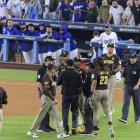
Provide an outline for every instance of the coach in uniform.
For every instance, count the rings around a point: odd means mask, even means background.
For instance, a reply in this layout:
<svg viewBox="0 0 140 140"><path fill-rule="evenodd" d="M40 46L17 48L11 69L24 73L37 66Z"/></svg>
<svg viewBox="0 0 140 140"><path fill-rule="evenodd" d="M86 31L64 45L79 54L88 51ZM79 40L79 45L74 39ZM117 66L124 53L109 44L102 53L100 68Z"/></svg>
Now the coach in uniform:
<svg viewBox="0 0 140 140"><path fill-rule="evenodd" d="M108 67L110 71L110 75L111 74L109 78L109 83L108 88L109 92L110 108L111 113L115 112L114 111L114 109L112 103L112 102L114 91L115 86L116 82L116 73L120 71L121 70L121 66L119 62L119 57L115 54L113 53L114 49L114 45L113 43L109 43L107 46L107 53L104 54L100 57L103 57L103 61L104 65Z"/></svg>
<svg viewBox="0 0 140 140"><path fill-rule="evenodd" d="M127 121L127 119L129 111L130 101L131 97L133 98L134 110L134 115L135 113L134 119L135 117L135 122L138 122L140 117L140 105L138 97L140 97L140 88L139 90L140 82L140 65L138 64L137 63L137 58L136 54L132 54L130 57L130 63L126 65L126 68L125 66L123 77L124 75L124 96L122 112L122 117L118 120L121 122L126 123Z"/></svg>
<svg viewBox="0 0 140 140"><path fill-rule="evenodd" d="M81 77L79 73L75 71L73 67L74 63L72 59L68 59L66 63L67 65L67 69L60 74L57 81L57 85L62 85L62 92L61 90L62 96L62 115L64 130L67 135L69 133L68 118L69 110L71 105L72 117L72 134L76 134L76 129L75 129L77 125L78 113L78 96L82 89L82 82Z"/></svg>
<svg viewBox="0 0 140 140"><path fill-rule="evenodd" d="M97 136L98 132L99 115L99 109L100 105L101 105L106 116L106 117L108 124L111 137L114 137L115 135L114 131L112 127L112 117L110 111L109 99L108 88L109 72L108 68L106 68L103 62L103 58L101 57L100 57L96 60L98 60L96 64L96 69L94 71L94 76L91 87L91 91L93 92L92 98L93 96L93 112L94 110L93 117L93 133L92 131L91 136Z"/></svg>
<svg viewBox="0 0 140 140"><path fill-rule="evenodd" d="M37 80L36 80L38 84L39 97L41 98L43 92L42 83L42 79L44 75L46 72L46 71L48 64L53 64L54 59L50 56L47 56L45 59L45 63L38 69L37 74ZM47 113L45 117L41 123L38 130L40 132L48 132L53 131L55 130L51 128L49 124L49 114Z"/></svg>

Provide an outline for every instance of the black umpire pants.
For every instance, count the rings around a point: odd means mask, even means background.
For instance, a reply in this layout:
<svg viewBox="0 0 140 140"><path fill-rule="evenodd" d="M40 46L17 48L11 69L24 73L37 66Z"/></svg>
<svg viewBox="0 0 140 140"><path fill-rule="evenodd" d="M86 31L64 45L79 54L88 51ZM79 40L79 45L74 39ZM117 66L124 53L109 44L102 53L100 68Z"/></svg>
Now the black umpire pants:
<svg viewBox="0 0 140 140"><path fill-rule="evenodd" d="M71 107L72 115L72 128L76 128L77 124L78 116L78 96L62 96L62 114L63 124L64 130L65 132L69 132L68 118L69 114L70 107Z"/></svg>

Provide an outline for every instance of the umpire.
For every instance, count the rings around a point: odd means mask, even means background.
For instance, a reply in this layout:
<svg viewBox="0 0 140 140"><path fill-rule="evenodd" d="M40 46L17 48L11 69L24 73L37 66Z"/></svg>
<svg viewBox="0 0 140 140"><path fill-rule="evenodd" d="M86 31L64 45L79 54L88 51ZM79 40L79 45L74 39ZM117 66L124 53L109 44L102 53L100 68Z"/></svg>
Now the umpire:
<svg viewBox="0 0 140 140"><path fill-rule="evenodd" d="M65 71L61 71L63 72L58 76L57 85L62 85L62 92L61 90L62 96L62 115L64 130L67 135L69 133L68 118L69 110L71 105L72 117L72 134L76 134L76 130L75 129L77 125L78 113L78 94L81 92L82 88L82 82L80 74L74 70L73 66L74 64L73 60L69 59L68 58L67 63L66 61L67 67Z"/></svg>
<svg viewBox="0 0 140 140"><path fill-rule="evenodd" d="M136 54L132 54L130 57L130 63L127 64L124 70L124 75L123 73L124 79L124 96L122 112L122 117L118 120L121 122L126 123L127 121L129 110L131 96L133 98L134 110L134 114L135 114L134 118L135 120L133 121L137 122L139 121L140 115L140 105L138 97L140 97L140 87L139 89L140 83L140 66L137 62L137 56Z"/></svg>
<svg viewBox="0 0 140 140"><path fill-rule="evenodd" d="M47 67L49 64L53 64L55 59L54 59L50 56L46 56L45 61L45 63L38 69L37 74L37 80L36 80L38 84L38 90L40 99L41 98L43 91L42 85L42 81L43 77L46 72ZM42 132L43 133L44 132L48 132L56 130L52 128L51 128L49 124L49 114L47 113L45 117L41 123L39 127L38 132Z"/></svg>

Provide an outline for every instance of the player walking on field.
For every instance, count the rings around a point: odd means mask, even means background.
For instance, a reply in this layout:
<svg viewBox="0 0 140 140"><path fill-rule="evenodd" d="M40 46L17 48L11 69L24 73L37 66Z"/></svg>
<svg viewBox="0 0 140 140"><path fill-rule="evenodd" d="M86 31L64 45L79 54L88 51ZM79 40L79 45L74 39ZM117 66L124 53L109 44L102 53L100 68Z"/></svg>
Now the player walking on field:
<svg viewBox="0 0 140 140"><path fill-rule="evenodd" d="M120 71L121 70L121 66L119 62L119 58L116 54L112 53L114 52L114 45L115 44L111 43L107 45L107 53L104 54L100 57L103 57L103 62L105 66L109 68L110 72L110 74L108 86L109 93L110 109L110 110L112 114L114 112L114 108L113 107L112 102L114 91L115 86L116 82L116 73Z"/></svg>
<svg viewBox="0 0 140 140"><path fill-rule="evenodd" d="M108 123L109 129L111 136L112 137L116 136L115 135L114 131L112 127L112 117L110 111L109 99L108 88L109 75L109 71L105 66L103 62L103 58L99 57L98 60L96 67L96 69L94 71L94 76L91 87L91 91L93 92L92 99L93 97L93 112L94 110L93 117L93 130L91 134L91 136L97 136L98 132L99 115L99 110L100 104L103 108L103 110L106 116L107 121Z"/></svg>

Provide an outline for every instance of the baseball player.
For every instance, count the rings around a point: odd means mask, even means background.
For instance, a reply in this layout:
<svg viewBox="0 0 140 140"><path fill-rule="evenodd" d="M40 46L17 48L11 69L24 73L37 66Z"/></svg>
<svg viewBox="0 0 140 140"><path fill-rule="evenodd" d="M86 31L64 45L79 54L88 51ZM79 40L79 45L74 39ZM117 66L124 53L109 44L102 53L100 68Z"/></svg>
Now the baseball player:
<svg viewBox="0 0 140 140"><path fill-rule="evenodd" d="M99 115L99 109L100 105L101 105L106 116L106 117L108 124L111 137L114 137L115 135L114 131L112 127L112 117L110 111L110 107L109 102L110 104L108 90L109 74L109 70L105 67L104 63L104 59L101 57L100 57L96 60L98 60L96 64L96 69L94 71L94 76L91 87L91 91L93 92L92 99L93 97L93 112L94 110L93 117L93 133L92 131L91 136L96 136L98 135L98 131Z"/></svg>
<svg viewBox="0 0 140 140"><path fill-rule="evenodd" d="M120 71L121 70L121 66L119 61L119 57L115 54L113 53L115 48L114 49L114 45L115 44L111 43L107 45L107 53L104 54L100 57L103 57L104 62L103 60L104 65L105 65L109 68L111 73L109 74L111 74L109 78L109 84L108 86L109 94L110 108L112 114L114 111L113 105L112 102L114 91L115 86L116 82L116 73Z"/></svg>
<svg viewBox="0 0 140 140"><path fill-rule="evenodd" d="M9 60L13 61L11 62L16 62L16 58L15 53L17 51L17 47L16 40L9 40ZM11 19L8 19L7 22L7 28L6 26L4 34L9 35L18 35L19 33L18 29L15 27Z"/></svg>
<svg viewBox="0 0 140 140"><path fill-rule="evenodd" d="M47 55L47 47L45 42L39 42L39 52L38 56L40 64L43 64L44 62L44 60ZM39 35L41 36L46 34L45 25L42 21L39 25Z"/></svg>
<svg viewBox="0 0 140 140"><path fill-rule="evenodd" d="M104 28L105 30L105 32L101 33L100 38L101 38L101 42L100 43L102 44L103 50L103 54L107 53L107 46L109 43L113 43L115 47L115 44L118 42L117 35L116 33L111 31L111 27L109 23L106 23ZM116 51L114 48L114 53L116 53Z"/></svg>
<svg viewBox="0 0 140 140"><path fill-rule="evenodd" d="M46 114L48 111L51 116L54 122L57 133L57 138L64 138L70 136L63 133L62 132L61 123L58 112L57 107L57 102L55 98L56 92L56 88L53 80L52 77L55 72L55 66L53 64L49 64L47 67L47 70L44 76L43 77L42 81L43 95L41 97L41 105L40 110L38 115L34 121L30 129L27 133L27 135L32 136L30 137L36 138L38 137L34 132L40 124L46 115Z"/></svg>
<svg viewBox="0 0 140 140"><path fill-rule="evenodd" d="M25 63L30 64L32 64L32 47L33 49L32 42L30 41L19 41L20 48L23 54L25 61ZM24 22L20 22L20 26L19 35L23 36L27 35L25 36L30 36L31 34L31 30L30 32L27 28L26 30L26 23Z"/></svg>
<svg viewBox="0 0 140 140"><path fill-rule="evenodd" d="M6 105L8 101L7 98L8 98L5 90L3 89L5 88L0 87L0 130L1 132L3 118L3 114L2 109L4 103Z"/></svg>

